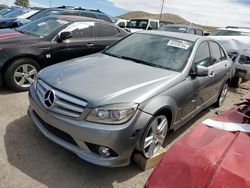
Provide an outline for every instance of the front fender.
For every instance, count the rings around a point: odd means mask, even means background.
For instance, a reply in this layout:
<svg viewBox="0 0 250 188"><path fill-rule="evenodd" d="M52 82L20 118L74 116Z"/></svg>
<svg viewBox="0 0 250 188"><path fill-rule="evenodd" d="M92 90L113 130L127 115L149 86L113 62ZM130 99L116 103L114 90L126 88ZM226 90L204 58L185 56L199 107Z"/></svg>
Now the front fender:
<svg viewBox="0 0 250 188"><path fill-rule="evenodd" d="M161 111L162 110L167 109L171 111L172 115L172 123L173 125L176 116L177 110L177 106L175 101L171 98L167 96L158 96L141 104L139 107L140 110L144 111L144 112L149 114L154 115Z"/></svg>

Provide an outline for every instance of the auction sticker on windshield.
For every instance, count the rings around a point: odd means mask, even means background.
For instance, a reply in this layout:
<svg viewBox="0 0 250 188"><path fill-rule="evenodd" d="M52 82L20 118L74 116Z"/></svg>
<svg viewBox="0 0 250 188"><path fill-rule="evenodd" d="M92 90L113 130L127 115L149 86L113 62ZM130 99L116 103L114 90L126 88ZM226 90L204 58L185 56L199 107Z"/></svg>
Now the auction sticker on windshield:
<svg viewBox="0 0 250 188"><path fill-rule="evenodd" d="M179 40L171 40L166 44L169 46L170 46L183 49L187 50L189 47L190 46L187 42Z"/></svg>

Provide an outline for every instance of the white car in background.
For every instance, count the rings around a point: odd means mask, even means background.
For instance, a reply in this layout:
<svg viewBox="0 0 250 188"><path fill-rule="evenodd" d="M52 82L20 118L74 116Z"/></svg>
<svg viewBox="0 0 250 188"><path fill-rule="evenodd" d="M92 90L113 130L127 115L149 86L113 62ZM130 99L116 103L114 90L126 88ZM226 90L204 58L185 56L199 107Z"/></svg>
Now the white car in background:
<svg viewBox="0 0 250 188"><path fill-rule="evenodd" d="M128 23L126 27L126 29L127 31L132 33L143 30L158 30L158 29L160 26L160 22L159 20L149 19L131 19Z"/></svg>

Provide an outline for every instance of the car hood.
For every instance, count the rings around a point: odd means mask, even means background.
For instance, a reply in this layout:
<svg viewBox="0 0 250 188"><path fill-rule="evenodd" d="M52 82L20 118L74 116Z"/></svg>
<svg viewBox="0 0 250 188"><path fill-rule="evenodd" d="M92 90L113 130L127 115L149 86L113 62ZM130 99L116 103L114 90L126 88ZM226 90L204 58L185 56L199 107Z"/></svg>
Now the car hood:
<svg viewBox="0 0 250 188"><path fill-rule="evenodd" d="M27 46L32 44L36 44L41 38L26 34L21 33L16 31L12 29L1 29L0 32L0 47L1 49L6 48L11 48L22 47L27 45Z"/></svg>
<svg viewBox="0 0 250 188"><path fill-rule="evenodd" d="M58 89L88 101L89 105L94 106L99 106L109 104L128 102L141 103L162 91L178 83L181 78L181 73L153 67L146 65L140 64L127 60L120 59L100 53L83 58L79 58L49 67L41 71L38 79L41 79L51 86Z"/></svg>

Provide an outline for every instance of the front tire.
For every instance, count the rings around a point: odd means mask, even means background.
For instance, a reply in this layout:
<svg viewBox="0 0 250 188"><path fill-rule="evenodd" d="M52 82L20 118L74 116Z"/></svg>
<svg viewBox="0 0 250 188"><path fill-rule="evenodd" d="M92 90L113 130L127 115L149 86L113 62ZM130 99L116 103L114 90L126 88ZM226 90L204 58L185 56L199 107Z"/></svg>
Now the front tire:
<svg viewBox="0 0 250 188"><path fill-rule="evenodd" d="M168 126L168 120L166 116L162 115L158 115L154 117L149 124L142 137L141 143L141 147L140 149L143 154L146 158L150 158L160 151L159 150L162 146L167 134Z"/></svg>
<svg viewBox="0 0 250 188"><path fill-rule="evenodd" d="M30 86L35 80L37 76L38 71L40 70L40 66L39 65L35 60L28 58L21 58L12 62L7 68L4 74L4 81L7 86L11 89L15 91L21 92L22 91L27 91Z"/></svg>

